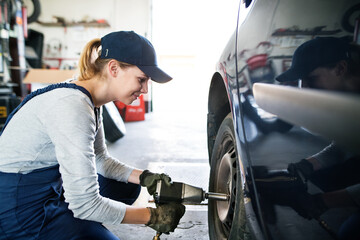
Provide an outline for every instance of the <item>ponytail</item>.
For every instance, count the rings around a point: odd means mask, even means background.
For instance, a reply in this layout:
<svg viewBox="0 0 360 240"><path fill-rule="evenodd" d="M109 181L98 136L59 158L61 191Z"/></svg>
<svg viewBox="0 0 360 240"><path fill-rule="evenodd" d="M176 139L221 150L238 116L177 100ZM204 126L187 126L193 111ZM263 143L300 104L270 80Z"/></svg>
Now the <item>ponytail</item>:
<svg viewBox="0 0 360 240"><path fill-rule="evenodd" d="M359 45L355 43L351 43L350 45L350 49L349 54L350 55L349 60L349 70L350 74L351 74L358 77L360 74L360 47Z"/></svg>
<svg viewBox="0 0 360 240"><path fill-rule="evenodd" d="M109 60L110 59L100 59L100 58L101 49L98 48L101 46L101 40L98 38L92 40L86 44L82 53L81 53L78 66L79 66L79 80L88 80L101 73L104 66Z"/></svg>
<svg viewBox="0 0 360 240"><path fill-rule="evenodd" d="M92 78L97 75L101 76L104 66L112 59L102 59L100 58L101 54L101 50L100 48L101 44L101 40L100 38L96 38L87 43L82 53L81 53L78 66L79 66L79 80L88 80ZM133 65L127 63L121 62L118 61L120 67L124 69L125 68L133 66Z"/></svg>

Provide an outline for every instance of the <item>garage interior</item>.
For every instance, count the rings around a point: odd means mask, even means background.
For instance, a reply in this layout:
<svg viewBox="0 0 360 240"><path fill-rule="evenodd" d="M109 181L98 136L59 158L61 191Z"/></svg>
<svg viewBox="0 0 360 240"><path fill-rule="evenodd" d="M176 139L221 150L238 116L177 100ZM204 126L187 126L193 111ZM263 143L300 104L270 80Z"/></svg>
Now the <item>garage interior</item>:
<svg viewBox="0 0 360 240"><path fill-rule="evenodd" d="M199 1L133 0L71 1L39 0L41 1L14 1L19 9L26 9L27 17L38 14L38 18L27 22L24 10L10 30L10 50L16 50L3 77L3 84L12 86L11 97L19 101L32 91L50 84L64 81L76 75L77 63L81 50L88 41L94 38L99 38L112 31L132 30L152 41L157 52L158 62L174 79L166 84L150 83L149 92L143 98L143 115L138 119L126 121L124 116L119 114L117 118L122 117L123 136L113 139L107 143L110 154L124 162L138 168L168 173L174 180L201 187L206 190L208 186L209 170L206 136L206 122L208 86L218 58L235 26L236 13L237 1L230 1L226 4L219 1ZM189 205L185 214L175 232L168 235L162 235L161 239L209 239L207 225L207 205L205 201L202 205ZM140 239L151 239L155 235L155 231L142 225L123 224L119 226L112 225L106 226L121 239ZM148 193L142 189L140 197L134 205L145 206L154 206Z"/></svg>

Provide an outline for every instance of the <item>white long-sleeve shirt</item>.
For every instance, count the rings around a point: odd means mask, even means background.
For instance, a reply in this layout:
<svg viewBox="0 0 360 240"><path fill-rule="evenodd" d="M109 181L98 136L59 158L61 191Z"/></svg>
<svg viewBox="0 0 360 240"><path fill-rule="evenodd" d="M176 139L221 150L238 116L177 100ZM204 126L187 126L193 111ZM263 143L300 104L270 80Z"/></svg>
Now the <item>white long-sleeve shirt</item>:
<svg viewBox="0 0 360 240"><path fill-rule="evenodd" d="M105 143L101 113L97 125L93 102L87 95L77 89L67 88L59 88L37 96L26 103L13 117L0 137L0 171L10 173L21 173L25 174L37 169L52 166L59 164L59 168L63 182L65 201L69 203L69 209L73 211L75 217L105 223L117 224L122 222L126 209L126 204L102 197L99 193L98 173L108 178L126 182L134 169L109 156Z"/></svg>

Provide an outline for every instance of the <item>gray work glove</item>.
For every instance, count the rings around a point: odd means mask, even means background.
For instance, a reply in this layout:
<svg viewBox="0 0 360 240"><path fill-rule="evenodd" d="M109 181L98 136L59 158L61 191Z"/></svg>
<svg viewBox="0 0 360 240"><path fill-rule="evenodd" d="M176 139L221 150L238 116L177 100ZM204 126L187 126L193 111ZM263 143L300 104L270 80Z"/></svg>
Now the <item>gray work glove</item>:
<svg viewBox="0 0 360 240"><path fill-rule="evenodd" d="M147 187L147 189L150 195L152 195L155 193L156 189L157 181L159 180L163 180L164 183L169 186L171 185L171 178L167 175L163 173L161 174L153 173L148 170L144 170L142 174L139 177L140 181L140 185L144 187Z"/></svg>
<svg viewBox="0 0 360 240"><path fill-rule="evenodd" d="M314 171L313 166L310 162L305 159L302 159L301 161L294 163L290 163L287 168L288 172L294 176L298 176L299 174L300 173L305 179L303 180L307 180L310 178Z"/></svg>
<svg viewBox="0 0 360 240"><path fill-rule="evenodd" d="M170 203L164 204L157 204L155 208L148 207L149 211L150 209L151 216L149 221L146 225L161 233L169 234L169 232L174 232L174 231L185 212L185 206L179 203L171 202Z"/></svg>

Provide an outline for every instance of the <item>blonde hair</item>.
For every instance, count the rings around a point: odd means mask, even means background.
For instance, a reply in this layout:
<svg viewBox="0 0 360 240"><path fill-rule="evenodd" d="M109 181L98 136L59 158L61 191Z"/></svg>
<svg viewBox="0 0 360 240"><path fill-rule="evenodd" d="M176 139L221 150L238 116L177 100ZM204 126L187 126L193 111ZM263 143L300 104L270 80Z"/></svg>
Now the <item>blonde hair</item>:
<svg viewBox="0 0 360 240"><path fill-rule="evenodd" d="M78 67L79 69L79 80L88 80L98 75L102 77L103 70L104 68L111 59L102 59L100 58L101 54L101 40L99 37L88 42L84 48L80 56ZM124 69L133 66L133 65L126 63L117 61L120 67Z"/></svg>

